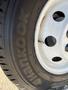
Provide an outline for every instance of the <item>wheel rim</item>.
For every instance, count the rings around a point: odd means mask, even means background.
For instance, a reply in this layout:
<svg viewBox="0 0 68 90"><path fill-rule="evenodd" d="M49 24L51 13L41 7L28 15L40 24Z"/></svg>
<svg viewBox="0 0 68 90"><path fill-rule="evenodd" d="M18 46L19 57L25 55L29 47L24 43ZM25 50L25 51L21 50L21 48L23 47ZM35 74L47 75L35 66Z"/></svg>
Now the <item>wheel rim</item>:
<svg viewBox="0 0 68 90"><path fill-rule="evenodd" d="M39 62L44 69L50 73L58 75L64 74L68 73L68 0L60 0L54 1L56 0L50 0L44 7L42 10L36 25L35 36L35 44L34 42L36 55L37 57Z"/></svg>

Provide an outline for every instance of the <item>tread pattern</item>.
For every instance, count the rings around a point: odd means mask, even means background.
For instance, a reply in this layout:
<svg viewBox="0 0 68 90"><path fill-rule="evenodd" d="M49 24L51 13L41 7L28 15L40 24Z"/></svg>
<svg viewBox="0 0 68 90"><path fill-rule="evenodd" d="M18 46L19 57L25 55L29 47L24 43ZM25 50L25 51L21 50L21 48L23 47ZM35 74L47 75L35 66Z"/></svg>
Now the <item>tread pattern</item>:
<svg viewBox="0 0 68 90"><path fill-rule="evenodd" d="M7 39L7 36L5 36L5 32L7 35L8 30L5 29L5 27L6 21L5 23L6 20L8 11L10 11L9 8L12 9L15 4L15 0L0 0L0 66L1 66L3 70L6 75L10 80L11 81L15 84L20 88L22 89L23 88L25 90L27 90L29 89L28 85L26 86L24 80L22 84L24 85L21 86L18 79L19 78L20 80L19 75L18 77L14 66L12 60L9 50L6 50L9 48L9 44L6 39ZM10 16L9 18L11 18ZM25 89L27 88L28 88L28 89Z"/></svg>
<svg viewBox="0 0 68 90"><path fill-rule="evenodd" d="M11 0L0 0L0 64L3 70L10 80L14 82L15 83L17 83L16 79L14 75L11 70L10 66L8 65L7 60L5 53L6 53L5 48L5 46L4 41L5 43L4 39L5 41L4 32L4 27L5 15L8 8L9 2Z"/></svg>

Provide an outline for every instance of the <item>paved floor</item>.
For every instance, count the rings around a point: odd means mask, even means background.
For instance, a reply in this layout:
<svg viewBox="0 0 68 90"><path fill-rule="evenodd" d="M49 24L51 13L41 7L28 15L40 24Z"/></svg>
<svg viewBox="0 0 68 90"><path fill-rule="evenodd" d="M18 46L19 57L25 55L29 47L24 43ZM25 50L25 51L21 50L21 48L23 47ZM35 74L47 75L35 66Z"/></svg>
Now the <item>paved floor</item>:
<svg viewBox="0 0 68 90"><path fill-rule="evenodd" d="M0 90L19 90L14 84L9 81L9 80L5 75L1 68L0 69Z"/></svg>

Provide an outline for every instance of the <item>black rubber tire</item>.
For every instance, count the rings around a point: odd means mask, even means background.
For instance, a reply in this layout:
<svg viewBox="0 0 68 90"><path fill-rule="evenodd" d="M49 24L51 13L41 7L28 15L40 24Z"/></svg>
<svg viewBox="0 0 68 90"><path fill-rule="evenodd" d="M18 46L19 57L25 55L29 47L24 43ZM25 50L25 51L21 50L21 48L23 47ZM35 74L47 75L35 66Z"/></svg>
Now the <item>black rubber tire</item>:
<svg viewBox="0 0 68 90"><path fill-rule="evenodd" d="M38 19L40 13L42 9L47 2L49 0L0 0L0 64L8 78L21 88L24 87L29 88L26 90L30 90L31 87L31 90L37 89L38 90L47 90L49 88L54 88L64 86L68 81L68 74L60 76L53 75L44 70L39 63L36 56L34 48L34 35L36 23Z"/></svg>

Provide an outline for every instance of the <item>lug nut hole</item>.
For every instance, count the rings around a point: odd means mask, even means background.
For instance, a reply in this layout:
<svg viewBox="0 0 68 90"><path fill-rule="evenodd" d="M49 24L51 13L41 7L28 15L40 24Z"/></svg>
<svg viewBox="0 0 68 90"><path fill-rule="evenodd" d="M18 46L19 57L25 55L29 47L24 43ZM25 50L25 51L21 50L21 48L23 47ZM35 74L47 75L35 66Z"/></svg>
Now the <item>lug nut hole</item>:
<svg viewBox="0 0 68 90"><path fill-rule="evenodd" d="M55 57L51 60L54 62L58 62L62 60L62 58L60 57Z"/></svg>
<svg viewBox="0 0 68 90"><path fill-rule="evenodd" d="M68 52L68 43L65 47L65 51Z"/></svg>
<svg viewBox="0 0 68 90"><path fill-rule="evenodd" d="M45 42L46 45L50 47L54 46L56 44L56 40L55 37L51 36L47 36L49 37L46 37Z"/></svg>
<svg viewBox="0 0 68 90"><path fill-rule="evenodd" d="M64 13L60 11L56 11L53 15L53 19L58 22L63 21L65 17L65 14Z"/></svg>
<svg viewBox="0 0 68 90"><path fill-rule="evenodd" d="M66 33L66 37L68 38L68 30Z"/></svg>

